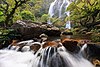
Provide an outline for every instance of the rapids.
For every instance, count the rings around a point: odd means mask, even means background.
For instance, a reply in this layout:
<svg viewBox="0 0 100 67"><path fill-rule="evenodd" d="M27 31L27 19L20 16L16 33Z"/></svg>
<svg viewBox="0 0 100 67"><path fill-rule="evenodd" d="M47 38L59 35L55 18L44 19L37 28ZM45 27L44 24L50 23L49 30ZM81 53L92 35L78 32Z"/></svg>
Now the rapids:
<svg viewBox="0 0 100 67"><path fill-rule="evenodd" d="M43 49L41 44L41 48L34 54L34 51L30 51L22 52L14 50L4 49L0 50L0 67L94 67L88 60L84 58L84 56L80 53L76 53L78 54L71 53L64 48L64 46L58 47L53 47L49 46L44 48ZM84 51L84 50L86 47L86 45L79 51L80 52Z"/></svg>

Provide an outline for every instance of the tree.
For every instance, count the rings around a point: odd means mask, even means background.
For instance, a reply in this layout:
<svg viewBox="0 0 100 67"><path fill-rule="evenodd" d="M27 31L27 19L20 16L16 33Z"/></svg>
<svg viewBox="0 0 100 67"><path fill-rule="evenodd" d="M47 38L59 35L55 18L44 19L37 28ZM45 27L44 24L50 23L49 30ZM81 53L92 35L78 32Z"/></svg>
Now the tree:
<svg viewBox="0 0 100 67"><path fill-rule="evenodd" d="M47 22L49 19L49 15L47 14L43 14L41 18L42 23L43 22Z"/></svg>
<svg viewBox="0 0 100 67"><path fill-rule="evenodd" d="M100 0L76 0L76 1L71 3L67 9L68 10L71 12L71 15L65 19L69 20L67 19L69 19L75 22L79 22L83 27L91 28L98 24L100 24L100 17L99 19L100 15Z"/></svg>
<svg viewBox="0 0 100 67"><path fill-rule="evenodd" d="M2 11L4 16L5 16L4 25L6 27L10 25L8 24L12 24L12 19L14 14L18 7L19 7L26 3L28 0L2 0L2 3L0 5L0 11Z"/></svg>
<svg viewBox="0 0 100 67"><path fill-rule="evenodd" d="M24 11L21 12L21 16L23 20L29 20L34 21L34 18L35 20L34 14L33 14L29 11L24 10Z"/></svg>

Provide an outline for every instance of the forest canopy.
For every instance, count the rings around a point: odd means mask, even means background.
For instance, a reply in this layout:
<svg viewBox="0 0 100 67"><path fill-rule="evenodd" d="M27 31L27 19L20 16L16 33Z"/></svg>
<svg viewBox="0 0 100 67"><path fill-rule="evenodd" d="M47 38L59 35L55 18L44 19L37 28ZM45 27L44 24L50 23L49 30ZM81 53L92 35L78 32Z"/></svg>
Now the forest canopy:
<svg viewBox="0 0 100 67"><path fill-rule="evenodd" d="M75 1L71 3L67 9L69 12L70 10L70 16L65 18L67 19L65 20L70 20L81 24L81 26L89 28L94 27L96 25L100 24L100 0L75 0Z"/></svg>
<svg viewBox="0 0 100 67"><path fill-rule="evenodd" d="M19 20L29 20L37 22L47 22L48 18L48 10L51 2L55 1L53 0L0 0L0 25L5 27L10 26L16 21ZM53 21L57 20L57 21L53 23L60 22L64 22L70 20L71 21L75 23L79 23L82 26L87 28L91 28L95 26L96 25L100 24L100 0L73 0L75 1L71 3L68 8L65 9L68 11L70 11L70 15L68 18L67 15L65 21L64 20L62 21L58 21L58 18L55 19L55 17Z"/></svg>
<svg viewBox="0 0 100 67"><path fill-rule="evenodd" d="M28 20L37 21L34 19L39 18L44 14L48 12L43 10L48 9L48 7L45 8L44 5L44 0L0 0L0 25L7 27L8 26L12 25L15 21L20 20ZM47 5L46 3L45 5Z"/></svg>

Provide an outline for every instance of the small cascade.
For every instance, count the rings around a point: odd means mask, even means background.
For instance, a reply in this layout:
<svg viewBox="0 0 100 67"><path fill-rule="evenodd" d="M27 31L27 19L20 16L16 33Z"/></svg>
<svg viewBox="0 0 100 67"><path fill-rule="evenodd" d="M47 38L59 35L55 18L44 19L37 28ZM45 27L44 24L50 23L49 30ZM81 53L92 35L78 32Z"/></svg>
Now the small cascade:
<svg viewBox="0 0 100 67"><path fill-rule="evenodd" d="M63 45L59 47L53 47L49 46L44 48L42 46L44 45L42 44L39 50L35 53L33 52L35 51L30 51L22 52L14 50L0 50L0 67L94 67L88 60L83 57L83 55L80 55L83 53L76 53L78 54L68 52L64 46ZM86 43L81 49L79 52L83 52L86 47Z"/></svg>
<svg viewBox="0 0 100 67"><path fill-rule="evenodd" d="M68 7L71 2L72 1L66 0L55 0L55 1L51 3L48 13L50 16L50 18L55 17L57 17L61 19L64 19L65 16L69 16L70 14L70 12L68 11L66 12L67 7ZM71 29L71 25L70 21L67 21L66 24L65 28ZM48 23L48 24L52 24L49 18Z"/></svg>
<svg viewBox="0 0 100 67"><path fill-rule="evenodd" d="M85 49L87 48L87 44L84 44L79 52L79 55L83 56L85 59L86 57Z"/></svg>
<svg viewBox="0 0 100 67"><path fill-rule="evenodd" d="M80 52L81 53L83 53L86 48L87 48L87 44L84 44L81 49Z"/></svg>
<svg viewBox="0 0 100 67"><path fill-rule="evenodd" d="M20 46L14 46L10 45L6 48L4 49L7 50L13 50L18 51L19 47Z"/></svg>
<svg viewBox="0 0 100 67"><path fill-rule="evenodd" d="M48 47L44 49L43 50L41 54L41 57L39 63L39 67L49 67L50 60L52 57L55 52L56 54L56 48L50 47Z"/></svg>
<svg viewBox="0 0 100 67"><path fill-rule="evenodd" d="M73 55L67 52L59 52L60 56L64 59L62 60L64 61L66 66L64 67L94 67L90 62L81 56L76 54Z"/></svg>

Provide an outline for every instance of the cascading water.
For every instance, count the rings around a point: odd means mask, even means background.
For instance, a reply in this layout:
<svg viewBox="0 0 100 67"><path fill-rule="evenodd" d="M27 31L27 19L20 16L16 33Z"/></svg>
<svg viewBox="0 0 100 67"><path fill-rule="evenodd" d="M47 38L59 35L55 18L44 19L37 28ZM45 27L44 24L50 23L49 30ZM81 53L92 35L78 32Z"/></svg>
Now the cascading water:
<svg viewBox="0 0 100 67"><path fill-rule="evenodd" d="M65 17L63 16L69 16L70 14L70 12L68 10L66 13L66 8L68 7L71 2L68 0L55 0L55 1L51 3L48 13L50 16L51 19L53 16L57 17L61 19ZM65 28L71 29L71 25L70 21L67 21L66 24ZM51 24L50 20L49 19L48 23Z"/></svg>
<svg viewBox="0 0 100 67"><path fill-rule="evenodd" d="M53 47L47 46L49 47L42 48L42 44L41 47L35 54L31 51L23 52L21 52L13 50L0 50L0 67L94 67L90 62L81 55L81 53L73 54L67 51L64 47L64 46L57 47ZM83 48L78 52L83 51L84 51L85 47L86 48L84 45Z"/></svg>
<svg viewBox="0 0 100 67"><path fill-rule="evenodd" d="M53 16L59 17L59 10L62 3L62 0L53 0L55 1L51 3L48 13L50 16L51 19ZM48 23L48 24L52 24L49 18Z"/></svg>

